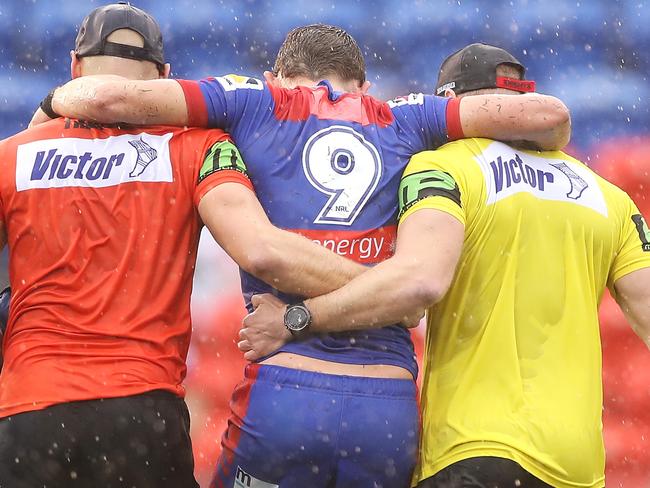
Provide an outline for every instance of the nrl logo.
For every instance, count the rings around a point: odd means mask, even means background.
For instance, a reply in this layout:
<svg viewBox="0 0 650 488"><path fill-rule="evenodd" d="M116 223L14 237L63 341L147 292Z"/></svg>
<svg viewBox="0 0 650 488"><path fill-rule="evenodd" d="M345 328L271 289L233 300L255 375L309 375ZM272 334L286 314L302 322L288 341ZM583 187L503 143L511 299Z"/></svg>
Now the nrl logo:
<svg viewBox="0 0 650 488"><path fill-rule="evenodd" d="M141 139L128 141L128 142L137 152L137 158L135 166L129 174L131 178L141 175L152 161L156 159L158 154L156 150Z"/></svg>

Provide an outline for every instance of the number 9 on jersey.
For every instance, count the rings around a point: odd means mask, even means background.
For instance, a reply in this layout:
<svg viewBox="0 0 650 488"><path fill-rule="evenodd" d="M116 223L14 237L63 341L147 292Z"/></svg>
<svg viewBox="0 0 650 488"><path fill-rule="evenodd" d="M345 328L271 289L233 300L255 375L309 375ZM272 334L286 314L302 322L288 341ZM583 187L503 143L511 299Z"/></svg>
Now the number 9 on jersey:
<svg viewBox="0 0 650 488"><path fill-rule="evenodd" d="M311 185L324 194L329 195L329 199L313 223L343 225L351 225L378 185L382 172L381 157L376 148L359 133L350 127L340 126L331 126L317 132L311 136L304 147L302 159L304 172Z"/></svg>

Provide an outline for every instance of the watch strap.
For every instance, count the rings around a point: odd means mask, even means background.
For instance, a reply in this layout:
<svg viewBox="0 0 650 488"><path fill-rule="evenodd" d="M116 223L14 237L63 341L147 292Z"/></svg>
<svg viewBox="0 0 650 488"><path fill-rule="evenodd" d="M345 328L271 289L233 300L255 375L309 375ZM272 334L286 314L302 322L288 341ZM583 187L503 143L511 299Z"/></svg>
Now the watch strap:
<svg viewBox="0 0 650 488"><path fill-rule="evenodd" d="M285 326L289 331L294 339L300 339L308 335L309 335L310 326L312 321L311 313L303 301L295 304L288 304L285 313ZM303 309L307 316L306 324L299 330L296 330L289 327L287 321L287 315L291 308L299 307Z"/></svg>

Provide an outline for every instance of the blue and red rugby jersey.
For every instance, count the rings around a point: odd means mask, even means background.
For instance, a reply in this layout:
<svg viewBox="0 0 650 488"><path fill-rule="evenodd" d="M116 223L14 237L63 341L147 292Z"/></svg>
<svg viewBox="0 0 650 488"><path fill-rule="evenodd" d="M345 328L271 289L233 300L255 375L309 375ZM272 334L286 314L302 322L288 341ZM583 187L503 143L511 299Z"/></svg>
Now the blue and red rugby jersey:
<svg viewBox="0 0 650 488"><path fill-rule="evenodd" d="M233 75L197 81L179 80L185 94L191 126L223 128L229 132L240 151L247 168L247 175L225 172L223 181L251 180L257 195L271 222L278 227L301 234L344 256L366 265L373 265L393 255L397 228L397 193L401 175L412 154L434 148L461 136L458 101L429 95L413 94L385 103L367 95L335 92L328 81L321 81L317 87L277 88L255 78ZM334 362L356 364L385 364L403 367L417 377L417 366L409 333L403 326L395 325L378 329L318 335L301 341L290 342L278 350ZM295 303L304 298L281 293L246 272L241 271L242 290L249 310L251 295L272 292L288 303Z"/></svg>

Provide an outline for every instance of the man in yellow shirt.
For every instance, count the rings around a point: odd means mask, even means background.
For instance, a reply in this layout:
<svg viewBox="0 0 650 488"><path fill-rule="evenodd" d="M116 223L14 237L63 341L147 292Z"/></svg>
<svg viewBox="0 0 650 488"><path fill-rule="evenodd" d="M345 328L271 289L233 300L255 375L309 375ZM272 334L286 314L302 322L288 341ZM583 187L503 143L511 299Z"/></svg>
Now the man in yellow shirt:
<svg viewBox="0 0 650 488"><path fill-rule="evenodd" d="M412 316L413 311L429 305L426 353L422 397L423 427L420 458L413 482L422 488L519 487L599 488L604 486L604 453L601 418L602 401L600 344L597 309L605 286L609 287L638 335L650 346L650 230L629 196L565 153L533 151L485 139L465 139L414 156L405 171L400 188L400 224L395 255L336 291L304 302L312 315L312 332L379 326ZM475 43L450 56L442 66L438 85L440 94L462 96L484 92L517 94L531 87L523 78L525 68L505 50ZM246 319L241 349L260 352L272 342L268 332L278 325L283 306L267 296L257 299L258 310Z"/></svg>
<svg viewBox="0 0 650 488"><path fill-rule="evenodd" d="M401 188L402 224L414 213L425 209L447 213L464 226L464 244L455 280L445 297L430 310L422 400L424 420L420 462L415 475L421 487L511 486L604 487L604 454L601 419L602 400L601 357L597 309L604 287L609 285L629 312L632 323L646 312L648 300L634 300L649 276L650 257L645 221L627 195L563 152L530 152L490 140L471 139L415 156L405 171ZM523 77L523 67L505 51L485 45L471 45L448 58L442 67L437 87L449 96L472 94L485 89L494 91L517 84L498 84L502 76ZM440 184L425 182L437 179L445 181L444 191L459 195L455 200L439 191Z"/></svg>

